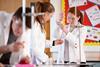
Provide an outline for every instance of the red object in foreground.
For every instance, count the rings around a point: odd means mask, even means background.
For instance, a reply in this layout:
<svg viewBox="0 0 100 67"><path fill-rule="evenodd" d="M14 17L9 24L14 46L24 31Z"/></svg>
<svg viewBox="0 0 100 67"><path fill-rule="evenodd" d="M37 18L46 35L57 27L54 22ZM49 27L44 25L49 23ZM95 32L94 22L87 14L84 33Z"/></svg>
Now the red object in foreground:
<svg viewBox="0 0 100 67"><path fill-rule="evenodd" d="M30 61L28 57L24 57L26 58L22 58L19 63L20 64L30 64Z"/></svg>

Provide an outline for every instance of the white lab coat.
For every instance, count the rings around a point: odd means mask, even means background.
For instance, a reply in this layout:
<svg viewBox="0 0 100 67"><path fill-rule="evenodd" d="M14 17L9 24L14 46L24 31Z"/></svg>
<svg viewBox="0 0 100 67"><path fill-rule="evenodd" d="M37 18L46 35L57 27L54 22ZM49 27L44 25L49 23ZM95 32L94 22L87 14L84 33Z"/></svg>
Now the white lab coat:
<svg viewBox="0 0 100 67"><path fill-rule="evenodd" d="M86 36L87 31L85 27L80 27L82 28L75 28L72 32L68 32L65 38L66 42L65 40L65 51L64 52L65 56L64 54L65 61L74 62L78 62L76 63L82 62L86 62L86 60L84 50L84 46L83 46ZM66 50L66 48L67 48L67 49Z"/></svg>
<svg viewBox="0 0 100 67"><path fill-rule="evenodd" d="M19 49L21 50L17 52L13 52L11 55L10 60L10 64L14 65L12 64L18 64L21 60L23 58L28 56L29 58L30 63L29 61L30 65L32 63L31 60L32 59L31 56L31 46L32 48L31 43L31 32L30 34L31 30L29 29L27 29L17 40L17 42L19 42L23 43L24 47L23 49Z"/></svg>
<svg viewBox="0 0 100 67"><path fill-rule="evenodd" d="M9 35L10 24L12 16L12 15L13 14L2 11L0 11L0 46L5 45L7 45L7 43ZM1 53L0 58L2 55Z"/></svg>
<svg viewBox="0 0 100 67"><path fill-rule="evenodd" d="M0 31L3 33L0 33L0 35L4 35L1 37L3 38L2 42L4 43L0 44L0 46L5 45L7 45L7 43L9 35L10 24L12 17L13 14L11 13L9 13L2 11L0 13Z"/></svg>
<svg viewBox="0 0 100 67"><path fill-rule="evenodd" d="M33 55L35 58L33 60L37 63L35 64L40 64L42 62L48 62L49 61L48 57L44 52L45 48L48 47L52 46L52 41L50 41L46 40L46 35L45 31L41 31L41 28L39 22L38 24L36 20L33 26L34 27L33 36L33 42L34 44L32 46L34 50L32 51L34 52ZM34 62L33 61L33 63L34 63Z"/></svg>

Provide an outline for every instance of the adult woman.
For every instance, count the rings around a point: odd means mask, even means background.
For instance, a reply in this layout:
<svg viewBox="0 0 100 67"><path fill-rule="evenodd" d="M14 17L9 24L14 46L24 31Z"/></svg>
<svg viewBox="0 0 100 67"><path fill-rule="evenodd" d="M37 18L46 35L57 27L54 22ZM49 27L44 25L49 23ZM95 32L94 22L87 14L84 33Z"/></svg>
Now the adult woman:
<svg viewBox="0 0 100 67"><path fill-rule="evenodd" d="M62 24L59 24L65 34L62 35L65 35L66 33L65 42L64 56L64 60L66 64L68 61L72 63L79 63L80 62L85 63L86 61L85 55L84 52L83 44L85 40L86 36L86 32L87 32L85 28L86 27L80 26L82 24L83 20L83 15L82 14L77 8L73 7L68 10L67 19L67 23L65 27L62 26ZM76 12L75 14L75 10L76 8Z"/></svg>
<svg viewBox="0 0 100 67"><path fill-rule="evenodd" d="M2 56L0 58L0 62L4 64L10 64L11 53L13 52L17 52L21 49L23 48L23 42L16 42L17 39L19 39L17 38L21 36L23 32L22 31L22 7L20 7L13 15L12 17L11 15L11 20L10 18L8 22L5 22L5 19L0 20L3 22L0 22L0 23L4 23L5 27L3 27L4 33L4 37L5 37L3 42L2 40L3 44L0 44L0 54L2 54ZM29 28L30 28L31 24L30 26L30 17L28 16L26 16L26 27ZM26 8L26 13L30 13L31 12L30 8ZM7 17L5 16L9 14L7 14L6 13L4 17ZM1 18L3 16L1 15L0 15ZM14 57L13 59L15 59Z"/></svg>

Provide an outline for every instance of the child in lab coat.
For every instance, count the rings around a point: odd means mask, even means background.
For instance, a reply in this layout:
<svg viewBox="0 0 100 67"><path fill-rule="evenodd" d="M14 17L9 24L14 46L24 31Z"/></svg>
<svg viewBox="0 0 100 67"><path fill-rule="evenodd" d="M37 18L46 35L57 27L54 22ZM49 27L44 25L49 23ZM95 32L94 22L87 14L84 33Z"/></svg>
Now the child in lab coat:
<svg viewBox="0 0 100 67"><path fill-rule="evenodd" d="M81 25L83 21L83 15L82 14L77 8L73 7L69 9L67 16L67 22L66 26L63 27L61 23L58 22L59 27L60 26L64 33L62 34L66 37L63 39L65 39L64 54L64 62L67 63L67 62L74 63L85 63L86 61L84 50L84 46L83 45L86 37L86 33L87 31L85 27ZM76 10L76 16L75 13L75 8Z"/></svg>

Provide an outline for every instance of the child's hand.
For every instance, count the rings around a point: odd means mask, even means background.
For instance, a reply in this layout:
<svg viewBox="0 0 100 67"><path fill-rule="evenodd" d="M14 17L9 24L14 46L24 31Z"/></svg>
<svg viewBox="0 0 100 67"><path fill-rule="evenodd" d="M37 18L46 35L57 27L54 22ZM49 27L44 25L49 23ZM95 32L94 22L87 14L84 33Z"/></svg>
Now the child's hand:
<svg viewBox="0 0 100 67"><path fill-rule="evenodd" d="M64 16L63 12L61 13L57 16L56 21L57 23L61 23L61 22L63 19L63 14Z"/></svg>
<svg viewBox="0 0 100 67"><path fill-rule="evenodd" d="M60 39L56 39L58 40L55 40L55 44L58 45L62 44L63 42L64 41Z"/></svg>

